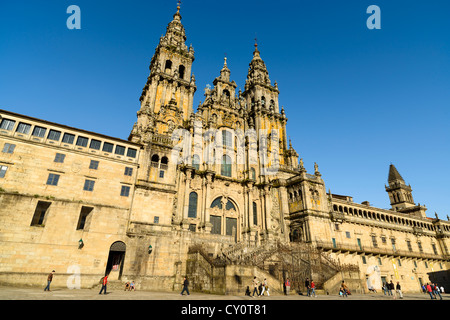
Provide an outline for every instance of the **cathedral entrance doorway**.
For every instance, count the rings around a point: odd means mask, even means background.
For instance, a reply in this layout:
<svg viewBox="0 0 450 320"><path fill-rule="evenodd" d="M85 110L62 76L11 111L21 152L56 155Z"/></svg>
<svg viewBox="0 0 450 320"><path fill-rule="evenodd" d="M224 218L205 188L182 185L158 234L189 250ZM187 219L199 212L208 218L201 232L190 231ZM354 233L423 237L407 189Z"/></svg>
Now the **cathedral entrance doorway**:
<svg viewBox="0 0 450 320"><path fill-rule="evenodd" d="M126 247L125 243L121 241L117 241L112 244L110 248L107 264L105 272L105 276L109 274L109 280L120 280L122 275Z"/></svg>

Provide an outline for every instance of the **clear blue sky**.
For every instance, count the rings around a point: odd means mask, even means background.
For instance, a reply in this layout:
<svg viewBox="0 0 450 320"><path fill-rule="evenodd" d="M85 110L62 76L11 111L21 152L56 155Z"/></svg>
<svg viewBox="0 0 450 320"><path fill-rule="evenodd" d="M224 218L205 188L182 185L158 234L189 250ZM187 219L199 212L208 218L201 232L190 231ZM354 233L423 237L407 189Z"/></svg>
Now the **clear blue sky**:
<svg viewBox="0 0 450 320"><path fill-rule="evenodd" d="M428 217L434 217L435 210L443 220L450 214L450 172L449 168L450 144L449 122L450 118L450 1L349 0L345 1L234 1L205 1L183 0L181 12L187 35L187 45L193 44L196 59L193 66L198 88L194 104L195 109L203 98L203 89L218 76L226 53L232 79L243 89L256 36L272 82L277 80L280 91L279 103L284 106L288 118L287 133L309 172L313 172L316 161L328 188L334 193L353 196L355 202L368 201L376 207L389 208L389 201L384 186L387 182L389 164L393 163L413 190L414 201L428 206ZM0 108L51 121L120 138L127 139L139 108L139 98L149 72L148 67L156 46L176 10L176 1L117 1L53 0L49 1L2 1L0 5ZM66 8L73 3L81 8L81 30L68 30ZM381 30L368 30L366 8L373 3L381 8Z"/></svg>

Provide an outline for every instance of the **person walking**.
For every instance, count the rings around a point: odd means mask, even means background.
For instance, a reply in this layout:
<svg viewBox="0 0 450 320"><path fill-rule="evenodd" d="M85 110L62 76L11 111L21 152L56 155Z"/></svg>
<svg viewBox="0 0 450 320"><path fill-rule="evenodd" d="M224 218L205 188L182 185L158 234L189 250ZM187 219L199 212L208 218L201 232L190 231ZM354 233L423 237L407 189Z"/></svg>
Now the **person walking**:
<svg viewBox="0 0 450 320"><path fill-rule="evenodd" d="M310 296L312 297L314 294L314 297L317 297L315 290L315 284L313 280L311 278L310 289L311 287Z"/></svg>
<svg viewBox="0 0 450 320"><path fill-rule="evenodd" d="M264 280L262 283L262 287L261 294L259 295L263 296L265 291L268 293L269 296L268 288L267 283L267 281L265 277Z"/></svg>
<svg viewBox="0 0 450 320"><path fill-rule="evenodd" d="M384 292L384 295L386 295L387 291L387 283L383 282L383 284L382 288Z"/></svg>
<svg viewBox="0 0 450 320"><path fill-rule="evenodd" d="M107 294L107 289L108 275L105 275L102 280L102 285L101 289L99 293L100 295L104 290L104 294Z"/></svg>
<svg viewBox="0 0 450 320"><path fill-rule="evenodd" d="M305 287L307 295L308 296L310 296L310 283L309 278L306 278L305 283Z"/></svg>
<svg viewBox="0 0 450 320"><path fill-rule="evenodd" d="M253 288L254 286L252 297L254 297L256 291L257 296L259 296L258 291L258 283L259 283L256 277L257 276L255 276L252 282L253 284Z"/></svg>
<svg viewBox="0 0 450 320"><path fill-rule="evenodd" d="M44 290L45 291L50 291L50 285L52 281L54 273L55 273L55 270L51 270L53 271L48 275L47 280L47 285Z"/></svg>
<svg viewBox="0 0 450 320"><path fill-rule="evenodd" d="M434 294L437 300L437 295L439 295L440 299L441 300L442 300L442 296L441 296L439 287L435 284L432 284L432 285L434 288Z"/></svg>
<svg viewBox="0 0 450 320"><path fill-rule="evenodd" d="M401 289L401 284L400 286L399 282L397 282L396 287L396 292L401 300L402 298L403 300L403 297Z"/></svg>
<svg viewBox="0 0 450 320"><path fill-rule="evenodd" d="M429 293L431 299L435 299L435 297L433 297L432 290L432 288L430 284L428 282L426 285L426 289L427 293Z"/></svg>
<svg viewBox="0 0 450 320"><path fill-rule="evenodd" d="M288 277L285 282L286 294L287 295L291 294L290 293L290 282Z"/></svg>
<svg viewBox="0 0 450 320"><path fill-rule="evenodd" d="M189 282L187 278L188 277L184 277L183 286L183 288L181 292L181 294L182 296L185 291L186 291L187 295L190 295L188 288L189 284Z"/></svg>
<svg viewBox="0 0 450 320"><path fill-rule="evenodd" d="M348 297L348 288L345 283L346 282L342 281L340 289L340 294L341 292L343 297Z"/></svg>

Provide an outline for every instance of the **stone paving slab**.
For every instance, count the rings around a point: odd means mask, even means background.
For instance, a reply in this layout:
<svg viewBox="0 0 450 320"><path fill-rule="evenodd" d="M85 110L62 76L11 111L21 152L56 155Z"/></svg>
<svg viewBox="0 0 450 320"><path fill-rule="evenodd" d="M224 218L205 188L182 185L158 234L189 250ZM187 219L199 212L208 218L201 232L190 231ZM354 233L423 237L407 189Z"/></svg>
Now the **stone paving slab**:
<svg viewBox="0 0 450 320"><path fill-rule="evenodd" d="M79 289L57 288L44 292L43 288L31 287L14 287L0 286L0 300L126 300L155 300L200 301L216 300L265 301L277 301L284 300L288 301L305 300L313 301L320 300L346 300L350 301L355 300L370 300L374 301L391 300L423 300L421 301L431 300L429 294L415 293L407 293L403 294L403 299L395 299L382 293L358 294L351 295L346 298L335 295L328 295L320 294L316 297L308 297L304 295L292 294L288 296L284 295L276 295L257 297L253 297L233 295L220 295L191 292L189 296L185 294L182 296L176 292L136 291L127 291L116 289L108 290L108 293L99 295L100 288L96 289ZM450 301L450 294L442 294L443 301ZM440 301L439 296L437 301Z"/></svg>

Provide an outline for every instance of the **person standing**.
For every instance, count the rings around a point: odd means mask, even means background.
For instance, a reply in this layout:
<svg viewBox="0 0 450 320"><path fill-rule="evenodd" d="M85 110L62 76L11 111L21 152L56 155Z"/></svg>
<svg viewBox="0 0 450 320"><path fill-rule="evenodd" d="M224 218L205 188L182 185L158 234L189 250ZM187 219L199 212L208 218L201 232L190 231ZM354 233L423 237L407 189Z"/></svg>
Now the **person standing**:
<svg viewBox="0 0 450 320"><path fill-rule="evenodd" d="M393 296L391 295L393 295L394 285L392 281L392 279L388 285L388 291L389 295Z"/></svg>
<svg viewBox="0 0 450 320"><path fill-rule="evenodd" d="M187 295L190 295L188 288L189 284L189 282L187 278L185 276L184 279L183 284L183 288L181 294L182 296L185 291L187 292Z"/></svg>
<svg viewBox="0 0 450 320"><path fill-rule="evenodd" d="M288 277L285 282L286 294L287 295L291 294L290 293L290 282Z"/></svg>
<svg viewBox="0 0 450 320"><path fill-rule="evenodd" d="M102 285L101 289L99 293L100 295L104 290L104 294L107 294L107 289L108 275L105 275L102 280Z"/></svg>
<svg viewBox="0 0 450 320"><path fill-rule="evenodd" d="M306 278L305 283L305 287L307 294L307 296L310 296L310 285L309 278Z"/></svg>
<svg viewBox="0 0 450 320"><path fill-rule="evenodd" d="M47 280L47 285L44 290L45 291L50 291L50 285L52 281L54 273L55 273L55 270L51 270L53 271L48 275Z"/></svg>

